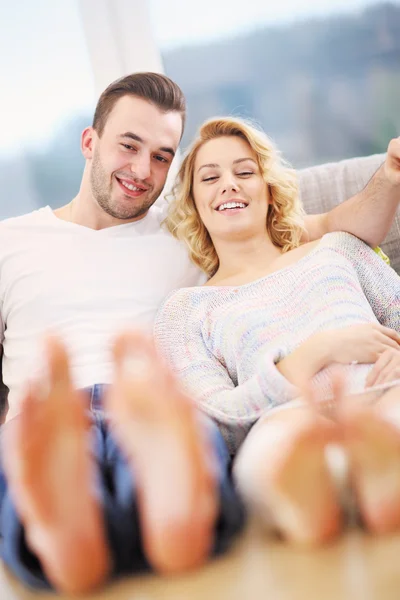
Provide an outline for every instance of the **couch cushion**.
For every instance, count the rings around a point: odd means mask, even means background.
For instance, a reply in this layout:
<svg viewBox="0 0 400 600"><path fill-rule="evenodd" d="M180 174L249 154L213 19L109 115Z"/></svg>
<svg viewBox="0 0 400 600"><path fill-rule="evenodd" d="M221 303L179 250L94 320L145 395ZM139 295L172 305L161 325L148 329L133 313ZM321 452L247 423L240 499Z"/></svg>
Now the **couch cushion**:
<svg viewBox="0 0 400 600"><path fill-rule="evenodd" d="M334 163L330 163L305 169L299 171L300 191L302 202L307 213L314 214L327 211L362 190L385 159L385 154L381 154L366 157L349 159ZM381 246L383 250L389 257L392 265L400 275L400 209L399 209L392 227L384 242Z"/></svg>

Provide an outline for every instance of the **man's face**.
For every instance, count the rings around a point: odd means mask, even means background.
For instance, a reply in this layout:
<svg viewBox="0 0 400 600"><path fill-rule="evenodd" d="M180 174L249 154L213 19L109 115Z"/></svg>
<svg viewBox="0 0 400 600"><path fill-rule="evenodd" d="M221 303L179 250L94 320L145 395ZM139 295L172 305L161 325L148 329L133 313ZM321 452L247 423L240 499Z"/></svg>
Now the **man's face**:
<svg viewBox="0 0 400 600"><path fill-rule="evenodd" d="M90 176L92 196L97 203L108 215L121 220L136 220L143 217L162 192L172 160L178 147L182 131L182 116L177 112L163 112L147 101L133 96L124 96L116 102L107 120L101 138L93 130Z"/></svg>

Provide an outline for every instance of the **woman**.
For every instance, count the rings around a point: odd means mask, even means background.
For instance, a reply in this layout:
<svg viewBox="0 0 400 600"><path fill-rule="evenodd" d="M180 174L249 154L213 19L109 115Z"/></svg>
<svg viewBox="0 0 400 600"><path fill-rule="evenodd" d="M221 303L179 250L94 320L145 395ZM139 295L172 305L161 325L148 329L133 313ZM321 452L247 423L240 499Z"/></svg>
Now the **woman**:
<svg viewBox="0 0 400 600"><path fill-rule="evenodd" d="M170 295L160 311L155 328L158 344L199 406L218 423L232 454L237 453L234 469L237 484L252 507L269 520L291 541L317 543L332 537L341 529L343 516L325 458L327 443L338 442L344 433L360 511L370 529L379 533L400 527L400 438L397 429L384 420L391 415L397 402L394 393L386 393L374 409L352 410L339 426L328 415L333 365L339 365L347 394L360 392L368 386L394 380L400 373L400 278L365 244L347 233L328 234L320 240L301 245L303 217L295 174L288 168L268 138L246 122L230 118L219 118L206 122L182 164L167 221L168 229L188 246L191 258L210 277L205 286L179 290ZM317 386L322 402L318 411L310 410L310 404L298 399L308 379ZM386 471L370 469L382 455Z"/></svg>

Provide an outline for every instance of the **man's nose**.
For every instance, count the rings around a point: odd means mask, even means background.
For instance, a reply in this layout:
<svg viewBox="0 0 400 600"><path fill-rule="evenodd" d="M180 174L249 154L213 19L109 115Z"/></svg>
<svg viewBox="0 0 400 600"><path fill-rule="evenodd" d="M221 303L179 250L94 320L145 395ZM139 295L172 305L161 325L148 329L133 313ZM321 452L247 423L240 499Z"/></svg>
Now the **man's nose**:
<svg viewBox="0 0 400 600"><path fill-rule="evenodd" d="M132 161L131 166L131 170L135 175L137 179L143 180L147 179L150 175L151 170L150 165L150 157L143 155L136 156L134 161Z"/></svg>

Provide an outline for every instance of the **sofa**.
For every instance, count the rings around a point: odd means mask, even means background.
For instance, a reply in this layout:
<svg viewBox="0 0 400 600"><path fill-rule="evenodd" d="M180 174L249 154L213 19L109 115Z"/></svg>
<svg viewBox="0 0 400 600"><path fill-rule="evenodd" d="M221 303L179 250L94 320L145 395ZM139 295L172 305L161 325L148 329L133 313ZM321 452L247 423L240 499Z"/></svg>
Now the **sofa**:
<svg viewBox="0 0 400 600"><path fill-rule="evenodd" d="M304 169L299 171L300 192L303 204L307 213L312 214L327 212L337 204L349 198L364 188L372 176L386 158L383 153L366 157L349 159L338 162L329 163ZM381 246L383 251L389 256L392 265L400 275L400 211L398 211L395 221L385 241ZM0 370L0 421L6 407L7 389L2 383Z"/></svg>
<svg viewBox="0 0 400 600"><path fill-rule="evenodd" d="M299 175L301 198L305 209L308 214L315 214L328 211L338 204L349 198L362 190L385 159L384 153L361 158L355 158L308 168L299 171ZM400 274L400 210L399 210L390 231L385 240L381 245L383 252L389 256L392 267Z"/></svg>

